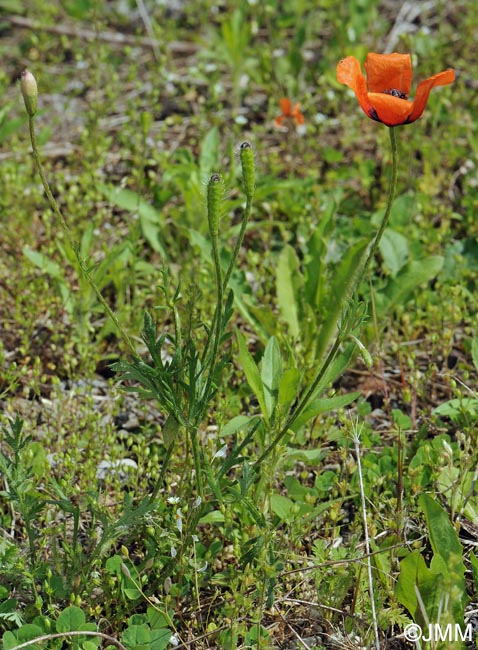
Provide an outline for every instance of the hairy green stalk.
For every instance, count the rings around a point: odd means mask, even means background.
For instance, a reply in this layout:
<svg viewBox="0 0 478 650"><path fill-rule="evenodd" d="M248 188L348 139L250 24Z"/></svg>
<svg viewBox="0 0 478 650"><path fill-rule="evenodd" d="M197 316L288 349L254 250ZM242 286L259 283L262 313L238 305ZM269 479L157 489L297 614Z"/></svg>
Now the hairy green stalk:
<svg viewBox="0 0 478 650"><path fill-rule="evenodd" d="M291 427L307 406L328 369L336 357L344 338L344 332L339 328L334 342L324 362L318 371L310 386L300 398L296 407L268 447L264 451L253 466L258 467L270 454L284 438ZM354 296L358 291L378 248L380 241L387 226L395 196L398 176L398 152L395 132L394 128L390 126L389 131L392 155L392 170L391 181L385 213L378 230L372 242L364 265L352 285L350 295Z"/></svg>
<svg viewBox="0 0 478 650"><path fill-rule="evenodd" d="M71 231L52 193L42 165L36 138L34 119L34 115L28 110L29 131L34 161L42 183L48 201L55 215L59 220L62 227L68 238L71 247L77 260L80 272L87 281L94 292L98 300L106 312L113 322L121 337L131 353L135 355L135 347L116 316L104 298L95 282L91 276L90 272L85 262L81 257L78 243L73 241Z"/></svg>

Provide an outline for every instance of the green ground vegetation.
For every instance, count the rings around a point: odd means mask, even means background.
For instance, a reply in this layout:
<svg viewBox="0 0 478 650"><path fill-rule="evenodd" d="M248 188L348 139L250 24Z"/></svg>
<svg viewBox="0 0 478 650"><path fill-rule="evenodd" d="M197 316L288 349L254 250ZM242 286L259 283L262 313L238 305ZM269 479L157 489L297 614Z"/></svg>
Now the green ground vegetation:
<svg viewBox="0 0 478 650"><path fill-rule="evenodd" d="M31 641L30 648L158 650L165 648L410 648L402 633L411 622L467 625L477 603L478 563L473 551L478 539L477 455L478 373L477 285L478 253L476 14L469 0L424 4L363 0L192 2L0 0L0 222L0 630L6 650ZM400 162L396 197L386 230L363 283L349 296L350 280L384 214L390 182L391 158L387 127L366 118L349 89L336 82L336 62L350 54L363 61L368 52L412 52L415 82L452 66L456 83L433 91L424 115L414 124L396 128ZM35 75L39 90L36 133L45 173L69 231L65 231L45 195L34 163L18 78L25 66ZM283 96L300 103L305 125L274 126ZM322 367L316 391L302 412L293 411ZM249 187L244 151L253 153L255 180ZM420 645L424 648L462 648L456 640ZM243 227L244 238L234 266L234 248ZM125 337L104 310L114 311ZM322 365L336 342L334 362Z"/></svg>

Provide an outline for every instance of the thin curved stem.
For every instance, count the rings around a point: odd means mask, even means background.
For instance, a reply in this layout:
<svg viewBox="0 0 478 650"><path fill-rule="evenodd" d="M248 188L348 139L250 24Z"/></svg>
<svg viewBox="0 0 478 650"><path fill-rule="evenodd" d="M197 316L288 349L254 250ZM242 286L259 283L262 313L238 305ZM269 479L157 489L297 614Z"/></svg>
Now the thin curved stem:
<svg viewBox="0 0 478 650"><path fill-rule="evenodd" d="M388 198L385 213L379 228L373 241L368 255L363 268L356 281L353 292L357 291L366 275L372 260L375 255L384 232L387 227L396 191L398 176L398 151L395 131L395 127L389 127L389 132L392 155L392 172Z"/></svg>
<svg viewBox="0 0 478 650"><path fill-rule="evenodd" d="M240 231L235 244L234 250L223 280L222 281L222 286L223 296L226 293L230 278L234 269L240 249L242 245L248 223L252 210L253 195L247 195L246 200L246 206L243 215ZM202 354L202 361L204 362L208 354L211 341L209 337ZM217 325L217 306L213 318L211 330L214 331Z"/></svg>
<svg viewBox="0 0 478 650"><path fill-rule="evenodd" d="M312 397L328 369L334 360L338 352L343 339L343 332L339 329L333 345L328 354L326 359L318 371L312 383L303 396L300 398L296 407L289 417L284 425L271 443L254 464L256 468L272 452L285 436L291 427L304 410ZM367 258L363 267L352 286L351 295L353 296L358 291L363 280L369 268L371 262L377 250L385 229L388 223L395 195L398 176L398 154L396 137L394 128L390 126L389 131L392 155L392 171L391 180L386 209L380 226L372 242Z"/></svg>
<svg viewBox="0 0 478 650"><path fill-rule="evenodd" d="M223 287L221 264L219 254L218 239L217 235L212 234L212 246L213 260L216 278L216 308L213 319L213 335L212 333L213 342L206 384L203 394L203 406L200 410L199 416L196 423L203 417L206 406L209 400L209 394L211 387L219 349L222 325L223 303L224 290Z"/></svg>
<svg viewBox="0 0 478 650"><path fill-rule="evenodd" d="M229 281L237 259L239 251L243 242L244 237L252 209L252 195L248 195L246 198L246 205L243 216L241 227L230 262L225 275L223 283L223 291L226 291Z"/></svg>
<svg viewBox="0 0 478 650"><path fill-rule="evenodd" d="M135 348L130 338L120 323L118 319L104 298L101 292L91 276L90 272L80 254L79 248L78 244L73 241L71 231L61 211L57 202L52 193L47 179L44 172L37 143L34 122L34 116L29 115L29 130L30 138L34 160L46 195L50 205L55 215L59 220L63 229L68 237L70 245L74 253L77 260L80 272L87 281L94 292L98 300L112 321L132 354L136 353Z"/></svg>
<svg viewBox="0 0 478 650"><path fill-rule="evenodd" d="M304 410L311 398L320 382L323 378L327 370L335 358L342 341L342 337L340 331L324 363L318 372L309 388L303 397L299 401L293 412L289 417L284 425L271 443L264 451L257 461L254 463L253 467L259 466L264 459L272 452L285 436L291 427Z"/></svg>

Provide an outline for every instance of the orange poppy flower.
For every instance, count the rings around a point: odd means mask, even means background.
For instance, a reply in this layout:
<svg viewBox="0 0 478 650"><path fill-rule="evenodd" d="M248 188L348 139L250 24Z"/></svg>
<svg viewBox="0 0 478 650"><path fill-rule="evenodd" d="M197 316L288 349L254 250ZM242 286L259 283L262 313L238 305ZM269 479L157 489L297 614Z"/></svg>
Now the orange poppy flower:
<svg viewBox="0 0 478 650"><path fill-rule="evenodd" d="M350 56L340 61L337 67L337 78L338 82L346 85L354 91L361 107L367 116L390 127L412 123L421 116L427 103L430 91L433 87L451 84L455 78L455 71L451 69L436 74L418 84L413 102L408 99L410 93L412 78L411 58L409 54L384 54L368 53L365 63L367 78L362 74L360 63L355 57Z"/></svg>
<svg viewBox="0 0 478 650"><path fill-rule="evenodd" d="M280 101L280 106L282 113L281 115L275 118L274 123L276 126L281 127L285 121L293 121L296 125L300 125L304 124L305 120L304 116L300 110L300 103L296 103L293 107L290 99L286 98L282 98Z"/></svg>

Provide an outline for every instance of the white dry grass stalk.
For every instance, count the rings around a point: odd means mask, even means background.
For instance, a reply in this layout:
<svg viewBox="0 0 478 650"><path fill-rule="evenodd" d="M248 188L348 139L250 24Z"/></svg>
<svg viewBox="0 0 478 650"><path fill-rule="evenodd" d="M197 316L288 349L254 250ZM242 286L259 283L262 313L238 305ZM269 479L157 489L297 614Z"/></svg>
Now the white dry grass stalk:
<svg viewBox="0 0 478 650"><path fill-rule="evenodd" d="M368 531L366 502L363 481L361 463L360 437L361 427L359 431L358 420L352 424L353 430L353 440L356 454L359 483L364 531L366 552L367 556L367 569L369 585L369 589L372 613L372 619L375 637L376 650L380 650L380 645L378 624L375 605L374 594L372 571L371 552L369 535Z"/></svg>
<svg viewBox="0 0 478 650"><path fill-rule="evenodd" d="M121 650L127 650L122 643L113 637L103 633L94 631L69 631L71 632L56 633L43 635L29 640L10 649L13 650L20 650L34 644L58 638L64 638L74 636L94 636L102 638L115 645Z"/></svg>

